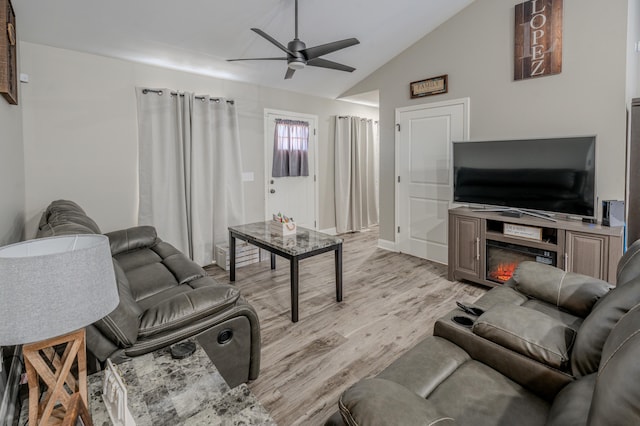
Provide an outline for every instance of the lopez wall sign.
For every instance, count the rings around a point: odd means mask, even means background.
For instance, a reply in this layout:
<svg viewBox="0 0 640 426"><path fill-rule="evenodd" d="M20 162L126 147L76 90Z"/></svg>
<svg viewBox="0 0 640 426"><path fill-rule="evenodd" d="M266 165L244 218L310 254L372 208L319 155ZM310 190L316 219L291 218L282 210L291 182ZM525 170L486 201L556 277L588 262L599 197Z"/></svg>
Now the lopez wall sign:
<svg viewBox="0 0 640 426"><path fill-rule="evenodd" d="M514 63L514 80L518 80L561 73L562 67L562 32L563 0L530 0L515 6L515 40Z"/></svg>
<svg viewBox="0 0 640 426"><path fill-rule="evenodd" d="M10 104L16 105L18 103L17 86L17 69L16 50L17 36L15 28L15 15L10 0L0 0L0 92Z"/></svg>
<svg viewBox="0 0 640 426"><path fill-rule="evenodd" d="M440 76L426 79L410 83L410 93L412 99L439 94L448 93L448 75L442 75Z"/></svg>

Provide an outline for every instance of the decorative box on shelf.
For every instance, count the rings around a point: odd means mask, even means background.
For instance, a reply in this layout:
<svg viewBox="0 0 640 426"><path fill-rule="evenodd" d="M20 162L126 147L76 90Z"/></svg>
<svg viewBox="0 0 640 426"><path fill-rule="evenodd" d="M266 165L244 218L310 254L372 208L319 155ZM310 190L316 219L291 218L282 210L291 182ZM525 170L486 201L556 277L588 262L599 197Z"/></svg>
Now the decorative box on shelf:
<svg viewBox="0 0 640 426"><path fill-rule="evenodd" d="M236 240L236 257L235 262L236 268L259 262L260 260L259 248L246 242L243 242ZM227 242L216 246L215 253L215 260L218 266L219 266L228 272L230 265L229 247Z"/></svg>
<svg viewBox="0 0 640 426"><path fill-rule="evenodd" d="M542 239L542 228L530 226L512 224L510 223L504 223L503 234L507 236L511 236L541 241Z"/></svg>
<svg viewBox="0 0 640 426"><path fill-rule="evenodd" d="M283 222L272 220L270 226L271 233L280 236L290 236L296 234L296 222Z"/></svg>

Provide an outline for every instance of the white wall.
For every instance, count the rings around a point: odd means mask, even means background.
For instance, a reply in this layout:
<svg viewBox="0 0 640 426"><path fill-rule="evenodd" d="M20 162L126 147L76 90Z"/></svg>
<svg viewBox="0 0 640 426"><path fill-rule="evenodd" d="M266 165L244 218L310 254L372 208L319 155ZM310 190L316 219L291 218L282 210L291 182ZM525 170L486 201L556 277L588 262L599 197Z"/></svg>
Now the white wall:
<svg viewBox="0 0 640 426"><path fill-rule="evenodd" d="M597 159L597 189L600 199L624 199L626 46L627 42L627 1L602 2L597 0L564 0L563 57L562 74L521 81L513 81L514 6L522 0L478 0L348 91L345 96L380 89L380 236L382 240L394 241L394 160L394 120L396 108L430 102L470 97L471 139L514 138L596 134L598 138ZM449 93L419 100L410 100L408 86L410 82L443 74L449 75Z"/></svg>
<svg viewBox="0 0 640 426"><path fill-rule="evenodd" d="M16 242L22 240L24 235L25 205L25 182L22 128L22 104L21 93L24 86L19 86L18 91L18 105L9 105L4 98L0 98L0 246Z"/></svg>
<svg viewBox="0 0 640 426"><path fill-rule="evenodd" d="M264 161L263 116L265 108L284 110L318 115L320 229L333 228L335 224L333 189L333 130L331 117L335 115L356 115L377 119L378 109L204 76L23 42L21 46L22 71L30 74L30 83L23 87L26 190L27 235L33 234L41 212L52 200L65 198L77 201L105 232L135 225L137 221L137 132L135 86L168 88L234 99L239 115L244 171L254 172L255 182L245 182L246 216L247 221L264 220Z"/></svg>
<svg viewBox="0 0 640 426"><path fill-rule="evenodd" d="M631 99L640 97L640 53L635 50L636 43L640 43L640 0L629 0L628 9L627 66L627 104L629 107Z"/></svg>

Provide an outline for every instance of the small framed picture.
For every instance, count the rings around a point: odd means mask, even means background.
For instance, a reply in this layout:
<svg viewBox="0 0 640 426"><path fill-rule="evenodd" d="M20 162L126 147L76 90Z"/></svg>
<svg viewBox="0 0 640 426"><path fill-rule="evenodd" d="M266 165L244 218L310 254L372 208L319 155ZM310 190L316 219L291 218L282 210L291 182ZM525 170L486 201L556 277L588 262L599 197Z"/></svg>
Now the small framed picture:
<svg viewBox="0 0 640 426"><path fill-rule="evenodd" d="M417 98L434 95L448 93L448 75L443 75L426 79L417 81L410 83L410 94L412 99Z"/></svg>
<svg viewBox="0 0 640 426"><path fill-rule="evenodd" d="M18 101L17 64L17 47L16 20L14 11L10 0L0 0L0 24L2 27L0 30L0 93L11 105L17 105Z"/></svg>

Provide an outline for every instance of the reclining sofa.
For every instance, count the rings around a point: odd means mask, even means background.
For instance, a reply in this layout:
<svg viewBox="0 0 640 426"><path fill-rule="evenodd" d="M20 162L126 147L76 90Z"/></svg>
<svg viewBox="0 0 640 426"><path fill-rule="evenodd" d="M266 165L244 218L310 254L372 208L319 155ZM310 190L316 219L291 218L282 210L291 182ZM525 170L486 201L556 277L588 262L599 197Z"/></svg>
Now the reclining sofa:
<svg viewBox="0 0 640 426"><path fill-rule="evenodd" d="M260 328L257 313L234 286L217 282L206 274L202 268L171 245L161 240L152 226L140 226L105 234L109 239L120 300L118 307L110 314L86 328L88 355L101 364L108 358L117 363L164 347L192 336L197 336L200 343L230 386L258 378L260 363ZM101 233L99 227L75 201L59 200L50 204L41 217L36 237L45 237L69 234ZM94 370L100 365L92 365Z"/></svg>
<svg viewBox="0 0 640 426"><path fill-rule="evenodd" d="M623 425L640 424L640 251L639 241L632 245L619 262L615 288L603 281L532 262L521 262L512 279L503 286L495 287L469 306L463 304L435 322L434 333L398 359L377 376L359 381L344 392L338 403L339 411L327 421L326 425L570 425Z"/></svg>

